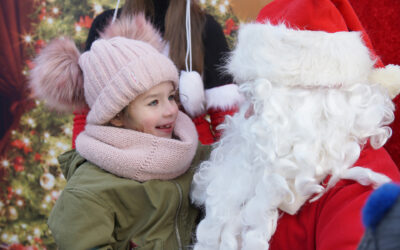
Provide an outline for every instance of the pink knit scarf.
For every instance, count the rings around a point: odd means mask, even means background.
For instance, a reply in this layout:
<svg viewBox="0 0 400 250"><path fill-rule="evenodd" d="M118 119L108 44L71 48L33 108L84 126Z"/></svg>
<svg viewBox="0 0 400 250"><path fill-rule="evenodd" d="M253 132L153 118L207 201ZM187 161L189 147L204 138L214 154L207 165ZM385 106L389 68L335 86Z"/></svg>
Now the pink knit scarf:
<svg viewBox="0 0 400 250"><path fill-rule="evenodd" d="M108 126L95 125L87 124L85 130L76 138L76 149L81 156L105 170L119 176L132 179L139 181L145 181L153 179L159 179L164 180L173 179L181 175L189 168L197 147L198 139L197 133L194 125L188 116L179 111L173 135L179 139L168 139L128 129L119 128Z"/></svg>

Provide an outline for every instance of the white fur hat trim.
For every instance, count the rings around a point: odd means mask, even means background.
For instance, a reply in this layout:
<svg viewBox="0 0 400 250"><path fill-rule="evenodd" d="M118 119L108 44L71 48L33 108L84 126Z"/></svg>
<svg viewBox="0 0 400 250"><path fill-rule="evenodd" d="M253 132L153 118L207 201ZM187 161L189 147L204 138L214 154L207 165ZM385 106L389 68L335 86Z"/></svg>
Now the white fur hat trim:
<svg viewBox="0 0 400 250"><path fill-rule="evenodd" d="M238 42L228 65L228 69L238 84L261 78L267 79L274 84L289 86L314 87L327 87L348 86L361 81L367 82L367 78L375 63L370 57L369 51L363 42L359 32L342 32L330 33L322 31L311 31L291 29L284 24L274 25L268 23L258 24L253 23L242 26L239 32Z"/></svg>

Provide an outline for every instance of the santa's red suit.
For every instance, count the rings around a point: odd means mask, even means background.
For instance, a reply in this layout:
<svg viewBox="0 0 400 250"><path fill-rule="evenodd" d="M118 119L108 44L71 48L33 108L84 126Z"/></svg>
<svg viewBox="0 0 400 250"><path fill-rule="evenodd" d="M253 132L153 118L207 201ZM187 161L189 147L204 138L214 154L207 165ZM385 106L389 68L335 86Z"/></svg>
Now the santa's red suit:
<svg viewBox="0 0 400 250"><path fill-rule="evenodd" d="M390 181L400 181L400 172L383 146L392 133L388 125L393 121L394 105L387 90L388 86L380 82L378 75L386 70L395 72L399 67L377 69L378 64L366 34L347 0L275 0L261 11L256 23L242 25L239 31L238 42L228 63L228 68L247 100L236 115L226 121L222 138L215 146L209 160L200 165L193 179L192 199L194 203L205 208L206 215L197 228L195 250L227 249L231 250L242 249L258 250L273 249L356 249L364 231L361 221L361 209L369 194L377 187Z"/></svg>
<svg viewBox="0 0 400 250"><path fill-rule="evenodd" d="M270 242L270 249L283 250L307 250L311 249L320 250L332 249L349 250L354 250L361 239L365 228L361 225L361 209L365 204L365 202L373 190L370 186L363 186L354 181L346 180L341 180L317 201L310 203L305 203L301 209L297 214L293 215L282 213L278 223L277 229ZM393 181L400 182L400 175L386 150L382 148L378 150L368 147L362 151L359 160L354 164L357 166L363 166L376 172L381 173L391 177Z"/></svg>

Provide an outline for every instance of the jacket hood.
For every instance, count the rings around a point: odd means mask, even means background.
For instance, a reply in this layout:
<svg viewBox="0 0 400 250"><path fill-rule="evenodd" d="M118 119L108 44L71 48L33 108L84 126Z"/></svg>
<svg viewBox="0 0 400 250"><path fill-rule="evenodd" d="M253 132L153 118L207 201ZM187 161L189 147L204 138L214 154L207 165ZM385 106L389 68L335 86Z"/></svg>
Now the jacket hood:
<svg viewBox="0 0 400 250"><path fill-rule="evenodd" d="M72 177L75 172L86 160L77 153L76 150L71 150L64 153L58 157L58 160L60 164L63 174L67 181Z"/></svg>

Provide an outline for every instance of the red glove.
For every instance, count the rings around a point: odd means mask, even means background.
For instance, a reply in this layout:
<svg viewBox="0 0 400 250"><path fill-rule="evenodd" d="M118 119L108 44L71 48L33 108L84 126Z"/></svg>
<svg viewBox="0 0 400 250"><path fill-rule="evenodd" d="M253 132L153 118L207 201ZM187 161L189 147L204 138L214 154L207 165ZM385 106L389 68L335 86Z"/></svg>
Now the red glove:
<svg viewBox="0 0 400 250"><path fill-rule="evenodd" d="M238 106L235 106L230 109L226 110L225 110L214 108L212 108L208 110L208 114L210 115L212 131L213 131L215 139L217 142L219 140L223 132L222 130L218 129L217 130L217 126L224 122L225 118L226 115L233 116L238 110Z"/></svg>
<svg viewBox="0 0 400 250"><path fill-rule="evenodd" d="M75 111L73 112L75 116L74 115L73 124L72 145L72 148L75 149L75 142L78 135L84 130L86 123L86 118L89 111L88 109L84 109L86 110L79 111Z"/></svg>
<svg viewBox="0 0 400 250"><path fill-rule="evenodd" d="M243 96L239 93L237 84L227 84L208 89L205 91L206 101L208 112L210 116L211 124L213 133L216 141L219 140L223 131L217 129L217 126L224 122L226 114L231 116L238 111L240 103L244 100Z"/></svg>
<svg viewBox="0 0 400 250"><path fill-rule="evenodd" d="M193 121L195 125L199 136L199 140L203 145L207 145L212 144L215 140L211 130L211 126L209 122L205 119L205 114L193 118Z"/></svg>

